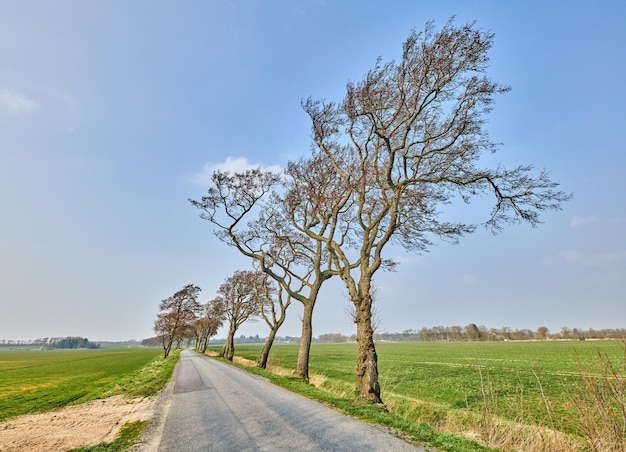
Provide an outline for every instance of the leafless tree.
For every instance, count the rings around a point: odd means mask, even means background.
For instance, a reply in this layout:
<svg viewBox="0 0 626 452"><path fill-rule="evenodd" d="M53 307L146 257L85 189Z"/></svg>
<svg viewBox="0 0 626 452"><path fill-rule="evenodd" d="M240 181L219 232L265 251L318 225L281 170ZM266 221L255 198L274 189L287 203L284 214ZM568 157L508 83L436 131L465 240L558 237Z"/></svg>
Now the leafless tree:
<svg viewBox="0 0 626 452"><path fill-rule="evenodd" d="M257 361L257 366L261 368L265 369L274 340L279 329L285 321L287 309L291 302L291 297L281 285L276 288L269 276L265 275L264 283L261 288L263 292L259 298L261 304L260 309L260 314L270 329L263 348Z"/></svg>
<svg viewBox="0 0 626 452"><path fill-rule="evenodd" d="M202 210L201 217L216 226L216 236L226 243L236 248L242 254L253 259L259 269L275 281L287 300L294 299L303 304L302 331L296 370L297 375L308 382L308 366L312 334L312 316L317 297L323 283L335 273L331 270L325 246L326 241L319 240L317 230L321 230L323 234L333 234L332 219L321 220L311 215L309 211L324 210L319 207L329 201L330 192L320 190L319 183L322 178L317 176L323 167L327 175L333 176L332 168L327 159L319 161L304 159L290 163L282 176L257 169L234 174L217 171L212 175L212 185L200 201L189 200L192 205ZM300 197L308 198L305 211L301 208ZM312 235L312 228L318 228Z"/></svg>
<svg viewBox="0 0 626 452"><path fill-rule="evenodd" d="M259 299L263 292L261 288L264 282L264 277L263 273L254 271L236 271L232 276L228 277L218 290L218 296L211 302L215 307L216 312L220 312L222 319L228 322L228 332L226 340L220 356L232 361L234 356L234 337L237 330L241 325L247 321L255 319L260 313L260 307L262 303Z"/></svg>
<svg viewBox="0 0 626 452"><path fill-rule="evenodd" d="M195 321L198 314L201 310L201 307L197 300L201 288L190 283L170 297L161 301L157 318L154 324L154 332L159 338L164 350L164 359L168 356L174 343L183 340L188 330L188 327Z"/></svg>
<svg viewBox="0 0 626 452"><path fill-rule="evenodd" d="M544 340L548 337L549 333L549 329L548 328L544 326L540 326L537 330L536 335L537 338L543 340Z"/></svg>
<svg viewBox="0 0 626 452"><path fill-rule="evenodd" d="M219 328L222 326L223 322L220 317L222 314L212 302L208 302L202 306L202 310L201 314L194 323L195 340L196 342L195 349L201 353L206 353L210 338L217 334Z"/></svg>
<svg viewBox="0 0 626 452"><path fill-rule="evenodd" d="M495 233L507 224L525 222L533 226L539 224L541 211L559 208L571 195L555 190L557 186L544 170L533 176L533 165L522 165L512 169L481 167L481 155L495 152L497 146L490 141L485 127L485 115L491 111L494 96L510 89L491 81L486 75L488 52L493 43L493 35L477 29L473 23L457 27L451 20L438 32L430 22L422 33L413 31L404 43L401 61L382 64L380 59L361 81L348 83L345 97L341 103L307 100L302 105L312 121L313 140L317 149L311 159L327 158L334 168L335 176L329 178L340 195L349 198L339 210L334 234L326 239L333 268L344 282L356 311L358 352L356 368L357 390L367 400L381 402L376 350L373 339L371 281L377 270L393 267L394 263L384 258L383 250L387 244L395 242L412 251L423 251L429 247L433 238L456 242L463 236L476 230L476 223L441 221L440 207L458 199L468 203L478 195L491 194L495 203L484 224Z"/></svg>

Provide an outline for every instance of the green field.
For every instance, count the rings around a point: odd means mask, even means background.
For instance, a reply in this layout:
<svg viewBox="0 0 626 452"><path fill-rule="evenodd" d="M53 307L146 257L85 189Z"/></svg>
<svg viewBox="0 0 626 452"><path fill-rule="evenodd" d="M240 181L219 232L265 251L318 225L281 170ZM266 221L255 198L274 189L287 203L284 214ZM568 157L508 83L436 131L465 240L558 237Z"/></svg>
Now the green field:
<svg viewBox="0 0 626 452"><path fill-rule="evenodd" d="M377 348L379 359L379 373L383 399L390 409L409 419L428 422L439 426L452 423L471 423L467 418L475 415L483 424L486 419L503 419L517 425L541 426L564 433L575 441L583 440L580 409L585 403L596 404L586 398L595 391L589 384L617 383L616 393L626 397L626 353L624 343L619 341L581 341L561 342L547 341L540 342L396 343L378 343ZM347 397L353 396L356 344L314 344L311 352L310 375L323 375L326 379L322 387ZM295 370L298 346L274 345L269 364ZM257 358L260 348L252 345L237 345L236 355L253 360ZM600 355L609 359L609 367L601 365ZM583 380L582 372L589 377Z"/></svg>
<svg viewBox="0 0 626 452"><path fill-rule="evenodd" d="M40 412L62 407L69 404L84 402L105 396L126 393L141 395L149 395L157 391L171 375L174 360L164 368L161 349L150 348L75 350L8 350L0 348L0 421L22 414Z"/></svg>

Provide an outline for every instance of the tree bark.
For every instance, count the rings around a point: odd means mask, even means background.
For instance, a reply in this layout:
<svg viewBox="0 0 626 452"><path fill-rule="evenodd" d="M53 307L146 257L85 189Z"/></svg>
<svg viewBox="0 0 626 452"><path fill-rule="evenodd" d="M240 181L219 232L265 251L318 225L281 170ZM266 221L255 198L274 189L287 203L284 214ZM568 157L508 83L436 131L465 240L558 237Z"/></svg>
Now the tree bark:
<svg viewBox="0 0 626 452"><path fill-rule="evenodd" d="M234 355L234 335L236 331L233 327L232 322L230 327L229 332L226 340L223 347L220 357L224 358L232 362Z"/></svg>
<svg viewBox="0 0 626 452"><path fill-rule="evenodd" d="M258 359L257 363L257 367L264 369L266 368L267 363L270 351L277 332L277 329L272 328L267 338L264 346Z"/></svg>
<svg viewBox="0 0 626 452"><path fill-rule="evenodd" d="M301 336L296 371L296 375L308 383L309 381L309 375L308 371L309 357L312 339L312 317L314 304L310 299L307 303L303 304L303 312Z"/></svg>
<svg viewBox="0 0 626 452"><path fill-rule="evenodd" d="M371 304L371 298L367 292L359 303L355 303L356 312L357 338L358 350L357 361L355 370L357 379L356 386L358 392L365 399L375 403L382 403L380 387L378 378L377 355L374 340L374 333L372 325Z"/></svg>
<svg viewBox="0 0 626 452"><path fill-rule="evenodd" d="M164 359L168 359L167 358L171 350L172 344L173 341L168 339L163 343L164 355Z"/></svg>

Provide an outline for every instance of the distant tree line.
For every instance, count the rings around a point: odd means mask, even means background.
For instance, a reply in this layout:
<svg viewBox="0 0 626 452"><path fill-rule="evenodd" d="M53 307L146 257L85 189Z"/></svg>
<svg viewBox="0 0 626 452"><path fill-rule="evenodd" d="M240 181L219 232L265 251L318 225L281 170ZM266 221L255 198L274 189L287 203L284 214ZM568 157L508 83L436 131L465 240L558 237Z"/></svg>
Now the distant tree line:
<svg viewBox="0 0 626 452"><path fill-rule="evenodd" d="M626 328L610 329L586 329L563 327L559 332L551 333L547 327L540 327L534 331L530 329L513 329L509 327L495 328L489 328L472 324L465 326L446 326L424 327L418 330L408 329L401 332L391 332L375 333L376 342L413 342L498 341L551 340L626 339ZM313 338L312 343L343 343L356 342L356 334L346 335L339 333L326 333ZM249 336L241 335L234 339L234 343L243 344L263 343L266 338L258 336ZM274 343L299 343L301 337L285 336L275 336ZM142 340L142 346L161 346L159 338L155 337ZM213 342L221 344L225 342L224 338L218 338Z"/></svg>
<svg viewBox="0 0 626 452"><path fill-rule="evenodd" d="M626 328L610 329L586 329L563 327L560 331L552 333L547 327L541 326L534 331L530 329L513 329L509 327L491 328L471 323L465 326L445 326L423 327L418 330L410 329L393 333L384 332L375 334L376 341L411 342L421 341L426 342L464 341L496 341L519 340L560 340L565 339L574 340L597 339L626 339Z"/></svg>
<svg viewBox="0 0 626 452"><path fill-rule="evenodd" d="M12 340L0 339L0 345L38 346L43 348L52 349L92 349L99 348L101 344L91 342L86 338L75 336L68 336L64 337L50 337L40 338L33 340Z"/></svg>
<svg viewBox="0 0 626 452"><path fill-rule="evenodd" d="M608 329L587 329L563 327L557 332L551 333L547 327L541 326L535 330L527 329L513 329L509 327L491 328L471 323L465 326L446 326L424 327L418 330L414 329L408 329L401 332L391 332L375 333L376 342L429 342L478 341L505 341L512 340L516 341L531 340L575 340L598 339L617 339L622 340L626 339L626 328ZM341 333L326 333L313 338L313 343L341 343L356 342L356 335L347 336ZM259 343L264 339L257 336L246 337L242 335L235 341L242 343ZM286 337L276 336L275 343L296 343L301 339L297 337Z"/></svg>

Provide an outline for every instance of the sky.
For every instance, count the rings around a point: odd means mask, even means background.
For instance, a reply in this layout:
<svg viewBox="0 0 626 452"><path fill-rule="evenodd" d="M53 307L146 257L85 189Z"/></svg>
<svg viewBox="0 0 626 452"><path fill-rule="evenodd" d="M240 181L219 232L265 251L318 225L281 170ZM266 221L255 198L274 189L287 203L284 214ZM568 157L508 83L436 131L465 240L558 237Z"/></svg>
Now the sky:
<svg viewBox="0 0 626 452"><path fill-rule="evenodd" d="M413 28L421 31L429 20L439 29L453 15L457 25L475 21L476 27L496 34L487 75L513 90L497 98L487 126L492 140L501 144L493 159L510 167L530 163L547 170L573 198L560 211L546 213L539 228L515 224L496 236L482 228L456 245L439 243L420 255L389 247L386 255L401 262L396 272L376 274L379 331L395 332L427 326L476 325L518 328L626 328L626 155L622 133L626 124L626 3L622 1L434 1L312 0L159 1L4 0L0 4L0 339L29 340L43 337L76 335L95 340L139 340L150 337L160 301L190 283L202 287L200 302L213 299L220 284L236 270L250 269L252 263L218 240L188 201L202 197L213 169L280 168L310 152L310 123L300 104L304 98L342 100L347 82L359 80L380 56L384 62L399 58L402 44ZM320 293L313 319L313 334L353 334L356 328L344 310L348 304L342 283L330 279ZM294 302L279 336L300 336L301 307ZM488 219L489 205L482 201L454 212L462 218ZM268 327L262 321L244 324L237 334L266 336Z"/></svg>

